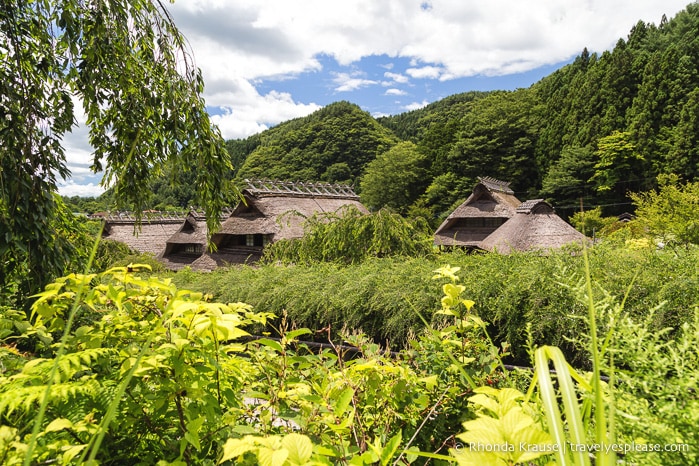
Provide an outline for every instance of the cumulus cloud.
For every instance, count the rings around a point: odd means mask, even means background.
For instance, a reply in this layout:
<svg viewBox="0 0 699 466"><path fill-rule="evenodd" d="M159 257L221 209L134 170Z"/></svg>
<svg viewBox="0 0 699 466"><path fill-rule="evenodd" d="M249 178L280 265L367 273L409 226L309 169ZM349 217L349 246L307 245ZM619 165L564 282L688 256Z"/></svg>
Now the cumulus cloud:
<svg viewBox="0 0 699 466"><path fill-rule="evenodd" d="M386 90L385 95L391 95L398 96L402 96L407 94L406 92L400 89L392 88Z"/></svg>
<svg viewBox="0 0 699 466"><path fill-rule="evenodd" d="M366 56L382 54L415 58L424 63L442 66L446 75L459 77L481 74L503 74L558 62L579 53L585 46L596 52L609 48L639 20L658 22L664 12L670 16L686 6L686 0L589 0L585 2L574 0L494 0L490 2L464 2L457 0L439 0L420 3L401 0L346 0L342 2L329 2L325 0L253 0L229 2L217 0L177 2L171 7L177 23L193 43L199 64L210 73L235 66L237 75L248 78L298 72L318 67L314 57L324 54L335 57L340 64L348 65ZM215 64L208 60L217 57Z"/></svg>
<svg viewBox="0 0 699 466"><path fill-rule="evenodd" d="M333 73L333 81L336 85L334 89L338 92L347 92L359 89L377 84L377 81L363 78L356 74L352 73Z"/></svg>
<svg viewBox="0 0 699 466"><path fill-rule="evenodd" d="M423 108L429 104L430 102L426 100L421 101L423 102L414 102L404 107L405 111L409 111L416 110L422 108Z"/></svg>
<svg viewBox="0 0 699 466"><path fill-rule="evenodd" d="M79 184L72 180L67 181L67 182L59 184L58 191L60 195L72 197L72 196L89 197L97 197L106 190L98 184L91 183L83 184Z"/></svg>
<svg viewBox="0 0 699 466"><path fill-rule="evenodd" d="M321 106L314 103L306 104L295 102L290 94L272 91L265 95L250 94L248 99L235 106L223 106L220 113L212 115L212 122L218 126L224 139L240 139L262 131L280 122L285 121L307 115L321 108Z"/></svg>
<svg viewBox="0 0 699 466"><path fill-rule="evenodd" d="M409 80L409 78L399 73L387 72L383 75L393 83L406 84Z"/></svg>

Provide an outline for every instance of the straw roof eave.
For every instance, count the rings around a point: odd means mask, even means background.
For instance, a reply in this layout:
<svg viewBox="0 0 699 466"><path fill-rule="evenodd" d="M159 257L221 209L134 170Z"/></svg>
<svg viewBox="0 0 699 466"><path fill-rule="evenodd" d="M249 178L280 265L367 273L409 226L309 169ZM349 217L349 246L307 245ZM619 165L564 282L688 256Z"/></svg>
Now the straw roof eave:
<svg viewBox="0 0 699 466"><path fill-rule="evenodd" d="M497 250L502 253L508 253L513 250L524 251L542 249L556 249L568 244L583 241L587 238L554 213L552 209L547 210L539 208L539 213L518 213L481 242L482 248L491 251Z"/></svg>

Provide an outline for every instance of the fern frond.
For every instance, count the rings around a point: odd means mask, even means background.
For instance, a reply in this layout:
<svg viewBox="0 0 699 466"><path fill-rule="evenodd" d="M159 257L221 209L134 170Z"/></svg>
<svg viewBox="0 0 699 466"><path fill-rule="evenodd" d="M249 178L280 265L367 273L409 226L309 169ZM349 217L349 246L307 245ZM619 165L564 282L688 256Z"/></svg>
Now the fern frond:
<svg viewBox="0 0 699 466"><path fill-rule="evenodd" d="M26 414L30 414L36 410L46 392L46 385L34 385L28 386L2 387L11 389L0 393L0 416L4 415L8 416L17 410L21 410ZM49 396L49 404L54 404L67 402L81 396L94 397L100 390L100 383L93 379L86 378L77 381L53 384Z"/></svg>
<svg viewBox="0 0 699 466"><path fill-rule="evenodd" d="M89 370L96 361L102 358L107 358L111 354L115 353L115 350L110 348L90 348L77 352L64 354L58 362L57 383L65 382L71 379L79 372ZM54 359L35 359L26 363L21 374L17 374L17 378L29 378L38 379L42 383L46 383L54 363Z"/></svg>

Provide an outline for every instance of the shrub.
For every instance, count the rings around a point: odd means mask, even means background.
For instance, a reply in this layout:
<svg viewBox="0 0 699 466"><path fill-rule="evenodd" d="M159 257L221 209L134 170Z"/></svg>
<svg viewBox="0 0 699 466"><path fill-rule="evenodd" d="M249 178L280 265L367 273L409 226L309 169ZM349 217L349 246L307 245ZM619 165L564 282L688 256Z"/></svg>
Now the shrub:
<svg viewBox="0 0 699 466"><path fill-rule="evenodd" d="M323 261L347 264L356 264L370 257L407 256L411 257L428 255L432 250L432 241L430 229L426 222L419 219L407 220L398 214L385 209L380 210L372 214L364 214L354 207L344 209L340 214L332 213L316 214L305 221L304 234L302 238L277 241L266 248L263 261L267 263L300 264L309 264Z"/></svg>

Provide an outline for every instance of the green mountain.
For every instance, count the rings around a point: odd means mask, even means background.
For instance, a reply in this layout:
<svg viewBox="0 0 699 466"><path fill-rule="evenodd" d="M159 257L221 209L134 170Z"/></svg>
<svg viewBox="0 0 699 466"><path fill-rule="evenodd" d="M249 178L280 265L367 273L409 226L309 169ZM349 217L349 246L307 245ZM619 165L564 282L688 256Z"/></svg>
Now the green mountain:
<svg viewBox="0 0 699 466"><path fill-rule="evenodd" d="M509 181L520 199L546 197L564 216L572 214L582 201L587 208L601 205L608 216L633 209L627 193L655 188L657 175L675 173L688 182L699 177L699 4L693 3L669 21L664 17L659 25L638 22L625 39L619 39L614 49L598 55L585 50L570 64L558 70L527 89L512 91L470 92L454 95L415 111L376 119L350 102L336 102L304 118L294 119L246 139L227 141L236 169L231 175L239 179L259 177L289 179L352 183L375 208L386 204L408 215L427 217L435 225L468 195L478 176L489 176ZM169 193L168 200L176 202L190 198L185 193ZM368 168L371 182L360 183Z"/></svg>
<svg viewBox="0 0 699 466"><path fill-rule="evenodd" d="M286 180L340 182L357 185L366 165L379 154L386 151L399 142L399 138L388 129L382 126L369 114L353 104L346 102L338 102L327 106L305 117L292 120L281 124L262 133L259 137L259 142L245 159L237 173L237 178L269 178Z"/></svg>

